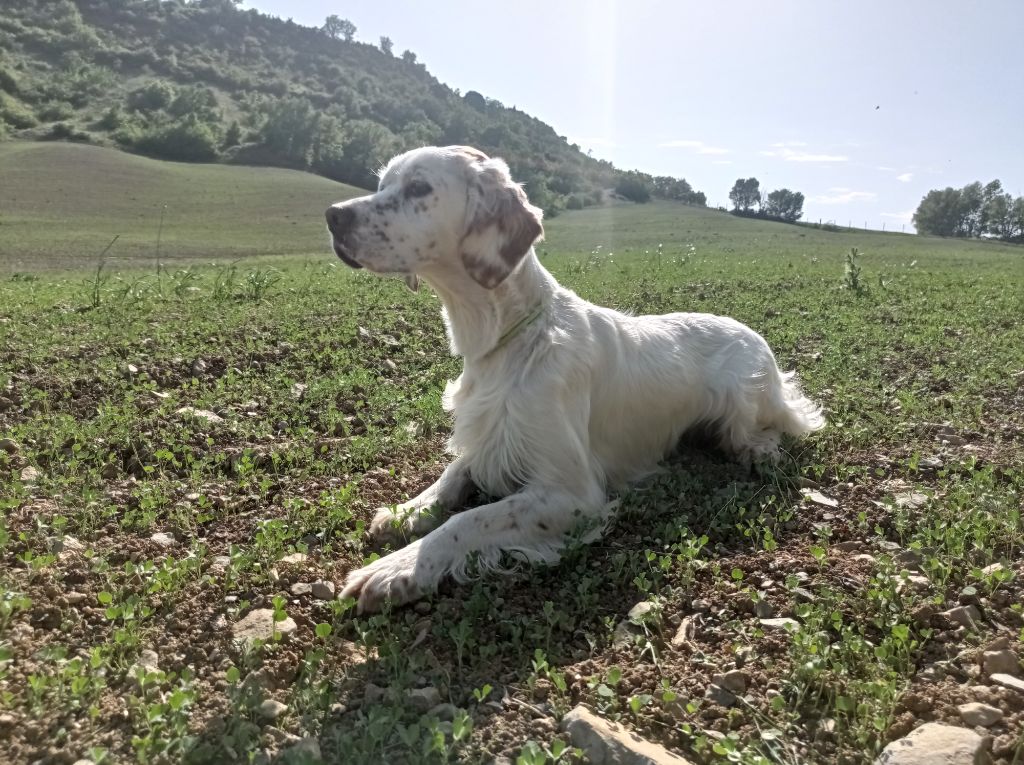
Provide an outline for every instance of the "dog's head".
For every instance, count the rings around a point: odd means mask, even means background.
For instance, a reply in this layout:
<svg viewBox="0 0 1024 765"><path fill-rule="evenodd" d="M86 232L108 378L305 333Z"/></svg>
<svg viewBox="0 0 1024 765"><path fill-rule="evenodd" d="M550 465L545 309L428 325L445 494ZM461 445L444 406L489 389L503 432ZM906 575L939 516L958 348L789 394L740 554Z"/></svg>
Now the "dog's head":
<svg viewBox="0 0 1024 765"><path fill-rule="evenodd" d="M520 186L512 181L507 164L468 147L420 148L395 157L382 172L377 193L330 206L325 214L336 254L346 265L379 273L404 274L412 287L416 274L429 274L434 267L458 263L479 284L492 290L511 273L542 234L542 211L530 204Z"/></svg>

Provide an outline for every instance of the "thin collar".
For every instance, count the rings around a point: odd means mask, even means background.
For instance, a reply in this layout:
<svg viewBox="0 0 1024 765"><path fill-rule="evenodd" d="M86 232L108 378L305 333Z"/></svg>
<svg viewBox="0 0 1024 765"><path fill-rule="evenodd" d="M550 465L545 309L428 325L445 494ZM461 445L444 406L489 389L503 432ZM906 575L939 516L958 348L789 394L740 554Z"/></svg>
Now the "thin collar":
<svg viewBox="0 0 1024 765"><path fill-rule="evenodd" d="M484 355L485 357L497 352L517 335L540 318L543 314L546 306L542 303L538 303L531 311L508 328L501 336L494 347Z"/></svg>

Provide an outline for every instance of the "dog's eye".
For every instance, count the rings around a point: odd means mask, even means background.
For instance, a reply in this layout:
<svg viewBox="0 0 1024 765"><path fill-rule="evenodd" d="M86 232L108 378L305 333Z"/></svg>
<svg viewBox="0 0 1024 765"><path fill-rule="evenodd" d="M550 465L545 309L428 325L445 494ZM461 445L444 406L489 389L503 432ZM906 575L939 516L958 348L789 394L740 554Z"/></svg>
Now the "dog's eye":
<svg viewBox="0 0 1024 765"><path fill-rule="evenodd" d="M426 181L420 180L414 180L405 186L404 193L406 198L414 198L426 196L432 192L432 187Z"/></svg>

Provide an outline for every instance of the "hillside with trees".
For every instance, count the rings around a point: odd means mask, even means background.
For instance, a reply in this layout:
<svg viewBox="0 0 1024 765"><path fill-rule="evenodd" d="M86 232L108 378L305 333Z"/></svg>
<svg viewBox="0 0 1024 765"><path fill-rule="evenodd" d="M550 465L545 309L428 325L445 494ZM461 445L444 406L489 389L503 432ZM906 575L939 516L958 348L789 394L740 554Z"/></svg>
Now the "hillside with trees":
<svg viewBox="0 0 1024 765"><path fill-rule="evenodd" d="M923 198L913 216L913 222L919 233L950 237L984 237L998 239L1009 242L1024 242L1024 197L1013 198L1011 194L1005 192L999 179L984 185L976 181L959 189L950 187L940 190L932 190Z"/></svg>
<svg viewBox="0 0 1024 765"><path fill-rule="evenodd" d="M305 170L363 188L374 188L377 168L391 156L418 145L470 144L507 159L516 178L525 183L532 200L551 214L600 202L609 188L638 203L655 196L703 206L705 197L684 180L620 171L610 163L590 157L543 122L474 91L463 94L437 81L410 50L397 56L387 36L374 45L358 41L355 24L333 15L318 29L239 8L230 0L0 0L0 138L72 140L107 145L162 159L275 166Z"/></svg>

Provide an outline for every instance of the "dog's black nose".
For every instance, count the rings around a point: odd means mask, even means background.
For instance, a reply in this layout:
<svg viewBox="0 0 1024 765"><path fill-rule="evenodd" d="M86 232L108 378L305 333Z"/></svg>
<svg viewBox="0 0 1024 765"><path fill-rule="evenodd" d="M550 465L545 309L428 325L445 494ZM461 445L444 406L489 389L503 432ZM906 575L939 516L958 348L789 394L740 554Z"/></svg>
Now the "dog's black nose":
<svg viewBox="0 0 1024 765"><path fill-rule="evenodd" d="M353 226L356 216L355 212L349 207L343 206L332 206L326 210L326 218L328 227L331 232L336 235L342 235Z"/></svg>

